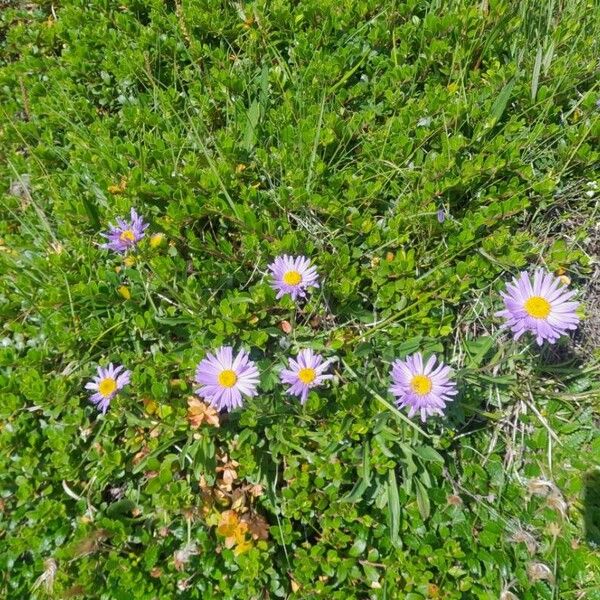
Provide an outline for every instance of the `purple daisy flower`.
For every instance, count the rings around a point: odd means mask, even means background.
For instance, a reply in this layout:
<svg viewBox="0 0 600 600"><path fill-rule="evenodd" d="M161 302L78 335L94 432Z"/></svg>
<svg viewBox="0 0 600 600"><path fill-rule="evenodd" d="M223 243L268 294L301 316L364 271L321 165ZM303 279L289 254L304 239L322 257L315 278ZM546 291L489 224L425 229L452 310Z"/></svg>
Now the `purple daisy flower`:
<svg viewBox="0 0 600 600"><path fill-rule="evenodd" d="M144 236L148 224L141 218L132 207L130 215L132 219L128 222L120 218L116 219L118 225L109 224L110 230L106 233L101 234L108 239L107 243L101 245L102 248L113 250L114 252L123 253L137 244Z"/></svg>
<svg viewBox="0 0 600 600"><path fill-rule="evenodd" d="M197 366L195 380L201 387L196 390L197 394L207 400L212 407L219 411L224 410L228 412L242 405L242 394L251 397L257 395L257 385L259 381L259 372L254 362L249 360L248 353L242 350L234 358L232 346L222 346L213 354L209 353Z"/></svg>
<svg viewBox="0 0 600 600"><path fill-rule="evenodd" d="M528 331L534 334L537 344L541 346L545 339L552 344L569 330L575 330L579 322L579 318L575 312L580 303L569 300L577 293L573 291L568 291L559 278L539 268L534 274L532 282L528 272L521 272L520 277L507 284L507 292L501 292L505 305L505 309L495 314L506 319L504 327L509 327L514 334L515 339L519 339L524 333Z"/></svg>
<svg viewBox="0 0 600 600"><path fill-rule="evenodd" d="M416 353L403 360L395 360L391 369L392 384L388 390L397 397L398 408L409 407L408 417L413 417L418 411L424 423L428 416L435 414L442 415L447 402L452 401L451 397L457 394L456 384L450 379L450 368L441 361L435 369L436 357L432 355L425 365L421 353Z"/></svg>
<svg viewBox="0 0 600 600"><path fill-rule="evenodd" d="M442 208L440 208L437 212L437 219L439 223L443 223L446 219L446 213L444 209Z"/></svg>
<svg viewBox="0 0 600 600"><path fill-rule="evenodd" d="M311 349L303 349L298 354L296 359L290 358L288 362L289 369L283 369L280 374L281 382L291 386L286 390L288 394L292 395L299 396L302 404L306 402L310 389L319 385L324 381L332 378L332 375L324 375L323 372L329 367L331 360L324 361L322 356L313 352Z"/></svg>
<svg viewBox="0 0 600 600"><path fill-rule="evenodd" d="M273 289L277 291L276 299L280 299L284 294L289 294L294 301L299 297L305 298L307 287L319 287L318 278L316 267L310 265L310 261L307 257L301 256L295 257L284 255L278 257L268 267L272 274L272 280L271 285Z"/></svg>
<svg viewBox="0 0 600 600"><path fill-rule="evenodd" d="M89 382L85 386L85 388L95 392L89 399L105 415L111 401L122 388L130 383L131 371L125 370L121 365L114 367L111 362L106 368L98 367L96 376Z"/></svg>

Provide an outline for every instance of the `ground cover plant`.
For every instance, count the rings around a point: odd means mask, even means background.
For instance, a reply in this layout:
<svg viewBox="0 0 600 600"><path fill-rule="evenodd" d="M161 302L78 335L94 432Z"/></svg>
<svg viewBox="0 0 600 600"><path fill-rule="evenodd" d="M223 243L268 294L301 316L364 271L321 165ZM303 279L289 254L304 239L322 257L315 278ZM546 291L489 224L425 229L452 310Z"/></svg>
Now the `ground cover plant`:
<svg viewBox="0 0 600 600"><path fill-rule="evenodd" d="M600 328L598 177L600 14L594 1L257 0L253 2L75 0L60 2L4 2L0 15L0 594L8 599L41 598L155 599L174 598L481 599L600 598L599 344ZM556 310L567 313L557 322L528 321L513 302L526 302L527 280L537 277L527 315L544 320ZM417 404L432 391L437 404Z"/></svg>

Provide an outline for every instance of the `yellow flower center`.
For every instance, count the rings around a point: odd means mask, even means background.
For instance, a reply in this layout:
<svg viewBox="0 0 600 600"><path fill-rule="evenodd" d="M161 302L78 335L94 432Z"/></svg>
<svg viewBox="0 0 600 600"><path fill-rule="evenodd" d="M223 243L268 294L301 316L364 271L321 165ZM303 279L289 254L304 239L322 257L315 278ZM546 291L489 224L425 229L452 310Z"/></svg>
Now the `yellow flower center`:
<svg viewBox="0 0 600 600"><path fill-rule="evenodd" d="M101 380L98 386L98 391L102 396L107 397L111 396L115 392L117 388L117 383L115 379L110 377L108 377Z"/></svg>
<svg viewBox="0 0 600 600"><path fill-rule="evenodd" d="M124 230L120 235L120 240L124 242L131 242L135 241L135 237L133 231L129 229L128 230Z"/></svg>
<svg viewBox="0 0 600 600"><path fill-rule="evenodd" d="M300 273L296 271L287 271L283 276L283 280L285 284L292 286L296 286L302 282L302 277Z"/></svg>
<svg viewBox="0 0 600 600"><path fill-rule="evenodd" d="M313 382L316 377L316 373L314 369L310 368L304 368L299 370L297 375L300 381L305 384L309 384Z"/></svg>
<svg viewBox="0 0 600 600"><path fill-rule="evenodd" d="M423 375L416 375L411 379L410 385L413 391L418 395L422 396L427 394L431 391L432 387L432 382L430 377Z"/></svg>
<svg viewBox="0 0 600 600"><path fill-rule="evenodd" d="M524 304L524 308L528 315L536 319L543 319L547 318L551 311L551 305L545 298L538 296L532 296L526 300Z"/></svg>
<svg viewBox="0 0 600 600"><path fill-rule="evenodd" d="M233 387L237 381L237 377L236 373L232 370L223 370L218 377L218 382L221 386L229 388Z"/></svg>

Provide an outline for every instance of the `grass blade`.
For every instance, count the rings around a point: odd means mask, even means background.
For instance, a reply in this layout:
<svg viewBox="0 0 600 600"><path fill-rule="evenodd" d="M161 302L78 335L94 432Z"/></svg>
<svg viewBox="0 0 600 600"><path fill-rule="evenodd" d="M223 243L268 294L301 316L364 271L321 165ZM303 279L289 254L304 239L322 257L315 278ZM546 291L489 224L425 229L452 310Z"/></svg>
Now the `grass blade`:
<svg viewBox="0 0 600 600"><path fill-rule="evenodd" d="M400 504L396 477L394 469L389 469L388 474L387 490L388 492L388 512L390 531L390 537L392 544L396 547L401 547L402 543L399 535L400 525Z"/></svg>
<svg viewBox="0 0 600 600"><path fill-rule="evenodd" d="M541 45L538 45L533 71L531 87L531 99L535 102L537 94L540 73L542 61L543 53Z"/></svg>

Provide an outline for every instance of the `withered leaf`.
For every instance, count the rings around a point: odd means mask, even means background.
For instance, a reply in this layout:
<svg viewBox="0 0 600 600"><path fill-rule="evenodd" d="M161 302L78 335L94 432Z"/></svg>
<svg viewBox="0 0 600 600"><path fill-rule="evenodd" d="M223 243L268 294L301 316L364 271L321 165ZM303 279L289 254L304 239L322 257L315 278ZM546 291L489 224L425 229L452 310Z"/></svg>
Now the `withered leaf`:
<svg viewBox="0 0 600 600"><path fill-rule="evenodd" d="M242 516L242 521L247 524L248 531L254 540L266 540L269 536L269 526L266 520L260 515L256 513L252 514L248 513Z"/></svg>
<svg viewBox="0 0 600 600"><path fill-rule="evenodd" d="M187 417L191 427L195 429L199 428L203 423L215 427L220 427L219 417L217 411L197 398L191 397L187 399L188 407Z"/></svg>

